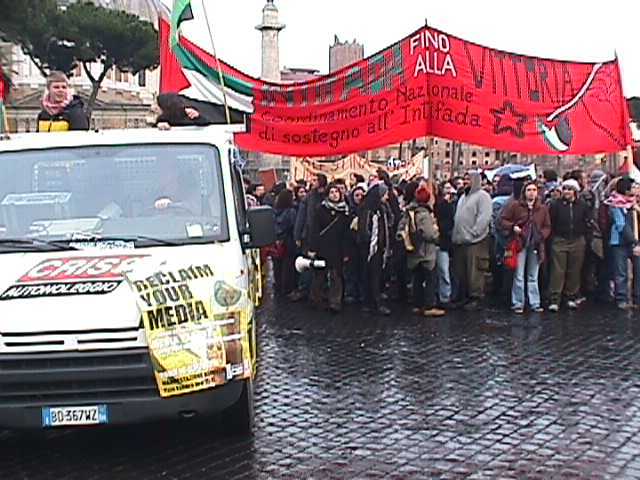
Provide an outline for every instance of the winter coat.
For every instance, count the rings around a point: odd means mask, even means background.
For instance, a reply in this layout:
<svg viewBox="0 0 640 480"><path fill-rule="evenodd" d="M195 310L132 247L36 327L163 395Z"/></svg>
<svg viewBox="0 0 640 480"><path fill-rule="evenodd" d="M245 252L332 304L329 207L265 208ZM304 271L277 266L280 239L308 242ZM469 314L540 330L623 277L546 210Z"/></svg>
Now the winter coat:
<svg viewBox="0 0 640 480"><path fill-rule="evenodd" d="M632 209L629 209L617 207L609 207L610 209L611 226L610 245L613 246L635 246L638 242L634 235L633 222L634 224L633 216L636 212Z"/></svg>
<svg viewBox="0 0 640 480"><path fill-rule="evenodd" d="M563 198L551 202L549 209L553 237L560 237L569 240L574 240L583 237L591 232L592 228L592 216L588 206L585 202L580 199L570 202Z"/></svg>
<svg viewBox="0 0 640 480"><path fill-rule="evenodd" d="M58 132L76 130L89 130L89 120L84 108L84 104L81 98L74 94L70 103L58 114L52 115L47 111L43 109L38 115L37 120L37 132Z"/></svg>
<svg viewBox="0 0 640 480"><path fill-rule="evenodd" d="M454 220L456 208L456 202L448 202L442 198L435 204L435 214L438 226L440 232L439 247L442 251L450 251L452 247L452 240L451 238L454 226Z"/></svg>
<svg viewBox="0 0 640 480"><path fill-rule="evenodd" d="M189 126L206 126L214 124L226 124L226 114L224 106L196 100L177 94L172 94L181 99L182 104L186 107L194 108L198 111L199 116L193 119L189 118L184 110L174 113L167 113L163 112L156 120L156 125L161 122L165 122L174 127ZM231 123L244 123L244 113L230 107L229 111Z"/></svg>
<svg viewBox="0 0 640 480"><path fill-rule="evenodd" d="M368 190L362 205L358 208L358 213L356 241L359 249L363 250L370 251L373 229L373 220L377 214L378 224L377 253L383 254L387 258L390 253L390 245L392 229L392 216L389 210L382 202L379 188L374 186Z"/></svg>
<svg viewBox="0 0 640 480"><path fill-rule="evenodd" d="M350 218L347 204L343 202L335 204L326 200L317 206L313 227L310 233L310 250L316 252L318 257L326 260L328 266L334 268L342 265L345 258L348 254L349 234Z"/></svg>
<svg viewBox="0 0 640 480"><path fill-rule="evenodd" d="M310 241L310 234L315 228L314 224L316 215L318 210L318 206L322 203L325 198L325 193L313 189L305 198L301 204L297 215L294 233L295 233L295 240L299 241L308 246Z"/></svg>
<svg viewBox="0 0 640 480"><path fill-rule="evenodd" d="M530 211L525 199L516 200L514 199L505 206L500 217L500 226L503 235L507 238L515 238L514 227L517 226L522 229L522 234L517 237L522 243L523 248L527 248L538 252L538 257L540 264L546 260L545 243L551 234L551 221L548 208L538 198Z"/></svg>
<svg viewBox="0 0 640 480"><path fill-rule="evenodd" d="M452 235L452 240L455 245L470 245L478 243L484 240L490 234L490 226L492 215L492 200L489 194L481 188L481 179L479 173L471 173L471 188L462 196L458 202L454 219L454 227Z"/></svg>
<svg viewBox="0 0 640 480"><path fill-rule="evenodd" d="M296 217L296 212L295 208L288 208L275 211L275 225L277 241L283 242L289 254L293 255L296 250L294 239L294 229Z"/></svg>
<svg viewBox="0 0 640 480"><path fill-rule="evenodd" d="M412 202L407 208L398 225L398 233L405 231L409 222L409 230L415 249L407 252L407 262L409 270L413 270L422 264L429 270L433 270L436 265L438 248L439 233L436 221L432 210L428 206L419 204ZM413 218L413 226L411 223Z"/></svg>

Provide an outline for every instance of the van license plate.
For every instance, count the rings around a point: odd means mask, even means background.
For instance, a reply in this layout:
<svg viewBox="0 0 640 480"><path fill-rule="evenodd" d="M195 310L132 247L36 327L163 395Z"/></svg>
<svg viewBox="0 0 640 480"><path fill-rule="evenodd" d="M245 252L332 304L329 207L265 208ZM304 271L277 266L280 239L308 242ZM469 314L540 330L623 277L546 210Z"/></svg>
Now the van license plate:
<svg viewBox="0 0 640 480"><path fill-rule="evenodd" d="M103 424L108 423L108 413L106 405L99 405L95 406L59 407L46 407L42 408L42 423L44 428L67 426L94 425Z"/></svg>

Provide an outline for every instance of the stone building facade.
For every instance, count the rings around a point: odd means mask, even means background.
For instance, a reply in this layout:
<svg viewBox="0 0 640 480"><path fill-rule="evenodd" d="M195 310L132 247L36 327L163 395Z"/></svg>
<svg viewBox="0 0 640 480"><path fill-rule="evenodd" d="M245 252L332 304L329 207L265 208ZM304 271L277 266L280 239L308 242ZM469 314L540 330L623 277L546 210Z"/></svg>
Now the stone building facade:
<svg viewBox="0 0 640 480"><path fill-rule="evenodd" d="M159 82L159 69L143 71L135 75L112 68L108 73L101 86L93 113L91 125L95 129L112 128L136 128L146 126L151 117L150 109L157 94ZM27 55L17 46L5 43L0 45L8 62L8 71L13 85L7 103L7 111L10 130L21 132L35 131L37 115L41 108L41 101L46 85L45 78ZM105 7L127 11L157 25L157 13L150 0L94 0L95 3ZM78 66L70 75L70 83L75 93L86 100L91 94L91 84L82 67ZM93 75L97 77L101 70L101 64L92 64L90 68ZM77 0L59 0L60 7L64 8Z"/></svg>
<svg viewBox="0 0 640 480"><path fill-rule="evenodd" d="M359 43L354 38L353 42L341 42L336 34L334 37L334 44L329 47L329 72L332 73L344 67L361 60L364 58L364 45Z"/></svg>

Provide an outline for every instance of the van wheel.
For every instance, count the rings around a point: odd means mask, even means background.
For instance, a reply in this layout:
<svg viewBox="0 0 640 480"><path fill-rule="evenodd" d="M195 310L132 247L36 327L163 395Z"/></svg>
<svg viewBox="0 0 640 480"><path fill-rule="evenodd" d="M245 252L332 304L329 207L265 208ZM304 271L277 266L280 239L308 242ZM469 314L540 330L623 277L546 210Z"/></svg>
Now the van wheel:
<svg viewBox="0 0 640 480"><path fill-rule="evenodd" d="M242 393L236 403L223 412L224 417L223 422L224 428L228 433L241 434L249 434L252 432L255 422L254 400L253 389L253 384L251 380L245 380L243 386Z"/></svg>

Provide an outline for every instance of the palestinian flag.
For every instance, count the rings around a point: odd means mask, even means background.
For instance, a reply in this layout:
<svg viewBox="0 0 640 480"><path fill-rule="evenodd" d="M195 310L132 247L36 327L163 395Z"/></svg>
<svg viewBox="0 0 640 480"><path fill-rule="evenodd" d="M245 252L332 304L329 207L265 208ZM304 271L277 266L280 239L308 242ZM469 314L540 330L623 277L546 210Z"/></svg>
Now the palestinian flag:
<svg viewBox="0 0 640 480"><path fill-rule="evenodd" d="M1 65L0 68L0 135L8 132L7 118L6 117L5 102L8 95L9 89L9 81L8 77L4 72Z"/></svg>
<svg viewBox="0 0 640 480"><path fill-rule="evenodd" d="M197 22L197 28L204 32L208 29L203 11L202 1L198 1L200 9L194 8L191 0L175 0L171 11L159 0L154 0L159 11L160 55L161 72L160 93L178 93L193 100L214 106L221 110L226 100L231 112L232 121L240 123L244 122L244 114L253 113L253 92L255 80L216 58L211 54L187 39L181 31L185 23ZM209 9L215 3L210 1Z"/></svg>

